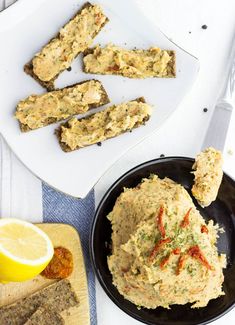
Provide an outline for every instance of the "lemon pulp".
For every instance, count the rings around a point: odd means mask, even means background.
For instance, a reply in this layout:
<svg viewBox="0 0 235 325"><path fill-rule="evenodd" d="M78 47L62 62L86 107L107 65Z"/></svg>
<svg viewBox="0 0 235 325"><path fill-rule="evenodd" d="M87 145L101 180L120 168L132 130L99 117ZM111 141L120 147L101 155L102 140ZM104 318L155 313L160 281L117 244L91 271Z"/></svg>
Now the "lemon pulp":
<svg viewBox="0 0 235 325"><path fill-rule="evenodd" d="M54 248L49 238L41 229L30 223L16 219L1 219L0 222L0 282L20 281L24 281L32 278L39 274L48 264L53 256Z"/></svg>

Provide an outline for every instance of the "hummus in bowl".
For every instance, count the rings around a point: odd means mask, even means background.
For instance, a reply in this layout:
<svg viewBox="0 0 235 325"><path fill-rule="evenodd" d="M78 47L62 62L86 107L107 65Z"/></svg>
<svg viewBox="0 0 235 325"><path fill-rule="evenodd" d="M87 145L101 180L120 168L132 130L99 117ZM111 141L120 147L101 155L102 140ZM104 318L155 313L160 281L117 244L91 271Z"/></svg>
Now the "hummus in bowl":
<svg viewBox="0 0 235 325"><path fill-rule="evenodd" d="M138 306L153 309L160 307L168 308L172 305L183 305L190 303L192 308L206 307L209 301L224 294L222 287L224 279L223 270L226 266L226 258L224 254L219 255L216 245L219 229L211 220L207 224L195 206L190 196L184 187L168 178L160 179L157 175L153 175L144 179L134 188L125 188L123 193L118 197L112 211L107 216L112 225L112 253L108 258L108 266L112 275L113 283L123 297Z"/></svg>

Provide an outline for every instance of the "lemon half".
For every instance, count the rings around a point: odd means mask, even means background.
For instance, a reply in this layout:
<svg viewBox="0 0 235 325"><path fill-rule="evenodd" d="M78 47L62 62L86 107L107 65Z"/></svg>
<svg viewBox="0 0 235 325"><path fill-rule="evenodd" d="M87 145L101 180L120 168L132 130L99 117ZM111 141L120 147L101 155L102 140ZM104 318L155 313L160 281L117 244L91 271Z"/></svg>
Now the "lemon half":
<svg viewBox="0 0 235 325"><path fill-rule="evenodd" d="M54 251L52 243L47 235L43 231L33 224L17 219L0 219L0 282L18 282L28 280L39 274L48 264L52 258Z"/></svg>

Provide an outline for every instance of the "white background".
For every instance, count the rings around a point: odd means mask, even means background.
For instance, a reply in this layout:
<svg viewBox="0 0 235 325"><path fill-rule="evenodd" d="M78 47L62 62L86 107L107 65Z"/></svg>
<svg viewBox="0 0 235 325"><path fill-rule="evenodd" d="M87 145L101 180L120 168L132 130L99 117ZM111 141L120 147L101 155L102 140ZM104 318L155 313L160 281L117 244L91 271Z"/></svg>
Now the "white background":
<svg viewBox="0 0 235 325"><path fill-rule="evenodd" d="M189 52L199 58L200 64L200 71L195 85L176 111L155 135L153 135L131 150L114 165L102 178L96 186L96 203L98 203L104 193L116 178L132 167L144 161L159 157L162 153L169 156L177 155L194 157L200 149L213 109L224 79L227 66L226 61L235 31L235 0L137 0L138 4L142 7L144 12L152 19L169 38ZM141 324L125 314L116 307L97 284L97 295L98 325L128 325ZM235 114L231 122L227 141L224 152L224 168L235 179ZM235 324L235 309L212 324ZM200 28L205 23L209 27L205 30ZM208 107L208 113L203 112L204 107ZM231 149L234 153L232 155L228 153Z"/></svg>
<svg viewBox="0 0 235 325"><path fill-rule="evenodd" d="M192 90L187 95L181 105L156 134L150 137L131 150L114 165L101 179L96 186L96 205L104 193L116 178L132 167L142 162L159 157L161 153L169 156L177 155L194 157L199 151L217 98L225 77L227 68L227 58L235 30L235 0L136 0L137 4L141 6L144 13L157 24L164 33L176 43L200 59L201 68L197 80ZM0 193L0 208L2 216L14 216L40 222L42 217L41 202L41 183L23 167L5 145L2 141L0 144L1 166L0 170L2 178ZM116 307L97 284L97 301L98 325L130 325L139 324ZM224 170L235 178L235 113L230 125L227 141L224 152ZM235 309L213 324L235 324ZM209 27L205 30L200 28L204 23ZM202 112L204 107L209 108L207 113ZM232 150L234 154L227 153Z"/></svg>

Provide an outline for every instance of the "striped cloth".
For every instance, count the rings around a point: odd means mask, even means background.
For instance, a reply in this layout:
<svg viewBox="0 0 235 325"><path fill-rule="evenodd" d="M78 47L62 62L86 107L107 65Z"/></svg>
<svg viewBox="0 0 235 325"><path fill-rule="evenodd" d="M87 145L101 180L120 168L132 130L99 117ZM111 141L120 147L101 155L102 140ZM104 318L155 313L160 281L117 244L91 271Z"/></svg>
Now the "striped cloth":
<svg viewBox="0 0 235 325"><path fill-rule="evenodd" d="M49 223L64 223L69 224L75 227L79 232L84 254L84 256L87 274L89 295L90 305L90 313L91 325L97 324L96 309L95 283L95 279L93 271L91 265L89 251L89 240L90 228L92 220L94 215L95 209L95 205L94 192L93 190L89 193L85 199L77 199L67 195L61 193L53 189L45 184L42 184L43 202L43 221Z"/></svg>

